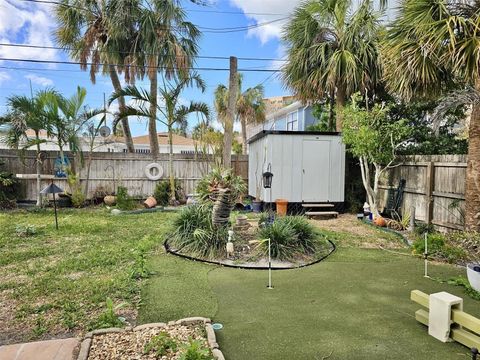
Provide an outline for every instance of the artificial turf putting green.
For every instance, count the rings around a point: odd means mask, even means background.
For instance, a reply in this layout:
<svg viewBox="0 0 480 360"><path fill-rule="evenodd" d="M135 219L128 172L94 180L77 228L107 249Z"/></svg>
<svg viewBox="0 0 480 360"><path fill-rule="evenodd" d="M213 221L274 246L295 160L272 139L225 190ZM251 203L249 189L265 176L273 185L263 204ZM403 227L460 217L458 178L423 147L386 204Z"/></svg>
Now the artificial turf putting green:
<svg viewBox="0 0 480 360"><path fill-rule="evenodd" d="M421 307L409 300L410 290L417 289L430 293L446 290L463 298L465 311L480 316L480 303L467 297L460 288L423 278L423 262L415 258L393 254L379 250L341 248L325 262L303 269L273 272L274 290L266 289L267 272L263 271L251 271L219 268L209 273L210 283L217 296L219 309L213 320L224 324L224 329L217 333L220 346L229 360L257 359L327 359L469 359L467 348L455 343L444 344L429 336L425 327L415 321L414 312ZM431 266L432 276L446 278L463 273L458 269L444 265Z"/></svg>

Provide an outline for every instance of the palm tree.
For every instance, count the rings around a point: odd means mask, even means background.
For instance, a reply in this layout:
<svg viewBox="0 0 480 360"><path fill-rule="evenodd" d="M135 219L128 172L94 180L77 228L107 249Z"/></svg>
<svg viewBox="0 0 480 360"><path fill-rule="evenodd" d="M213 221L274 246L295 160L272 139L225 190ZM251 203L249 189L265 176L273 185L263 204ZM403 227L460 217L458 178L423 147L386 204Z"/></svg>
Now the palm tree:
<svg viewBox="0 0 480 360"><path fill-rule="evenodd" d="M30 97L24 96L12 96L7 99L7 104L9 111L1 121L9 126L4 140L10 148L14 148L23 151L33 146L36 148L36 183L37 199L36 206L42 206L40 190L41 192L41 173L42 167L40 155L41 149L41 144L48 141L40 138L40 132L51 129L48 121L48 117L44 110L44 101L45 97L44 92L39 92L34 96ZM33 130L35 135L33 139L28 136L27 130Z"/></svg>
<svg viewBox="0 0 480 360"><path fill-rule="evenodd" d="M406 0L401 6L397 18L390 27L383 47L384 57L385 77L390 90L408 99L416 95L436 95L451 89L454 79L458 85L470 84L476 92L480 92L480 53L477 48L480 41L478 26L480 19L480 3L471 1L467 2L459 1L452 2L423 0ZM480 183L477 178L480 171L480 103L472 100L472 109L469 128L469 141L466 180L465 227L471 230L480 230L478 219L480 211Z"/></svg>
<svg viewBox="0 0 480 360"><path fill-rule="evenodd" d="M257 86L247 89L243 92L239 91L240 95L237 101L237 116L241 123L242 143L242 153L247 155L247 137L246 128L248 123L259 123L265 121L265 104L263 100L264 94L264 88L262 84L257 85ZM241 83L239 88L241 89Z"/></svg>
<svg viewBox="0 0 480 360"><path fill-rule="evenodd" d="M292 19L285 28L283 37L287 51L288 61L283 70L283 79L287 86L293 90L299 99L306 102L315 102L329 96L334 92L337 110L336 121L337 132L342 130L342 110L349 95L357 91L374 90L380 77L379 54L378 48L380 27L379 22L379 15L374 10L371 0L363 0L355 11L351 0L310 0L300 5L296 10Z"/></svg>
<svg viewBox="0 0 480 360"><path fill-rule="evenodd" d="M143 49L143 64L150 81L150 114L148 127L150 143L150 148L153 158L158 157L159 150L156 126L158 104L157 100L158 72L161 71L165 81L174 78L189 78L188 72L198 51L197 43L200 33L196 26L190 22L186 21L186 13L182 7L179 0L148 0L139 12L139 30L134 45Z"/></svg>
<svg viewBox="0 0 480 360"><path fill-rule="evenodd" d="M134 82L135 77L143 77L143 68L136 66L137 58L130 53L133 49L132 40L135 35L137 10L141 2L137 0L106 0L101 2L81 0L63 0L55 7L56 15L59 25L55 32L56 39L59 45L67 50L72 58L80 62L83 70L87 69L90 61L90 77L93 84L96 80L96 73L101 70L105 74L109 74L115 92L121 90L121 84L118 73L124 71L126 82ZM128 118L121 119L123 133L128 152L133 153L134 149ZM120 111L125 110L125 99L120 96L118 100ZM126 64L120 66L114 64Z"/></svg>
<svg viewBox="0 0 480 360"><path fill-rule="evenodd" d="M186 122L187 116L192 113L196 112L202 114L208 119L209 115L209 110L208 105L202 102L191 102L188 106L179 104L180 96L185 87L196 86L204 93L206 86L204 82L198 74L194 73L187 77L183 77L181 80L177 79L168 82L164 82L164 86L158 90L162 100L162 106L159 105L156 96L152 97L151 93L133 86L129 86L113 94L110 99L110 103L120 96L131 97L138 106L127 106L126 111L118 115L121 117L130 115L151 118L151 108L152 104L156 104L156 112L160 113L162 117L156 119L167 127L169 148L169 166L170 200L171 204L175 202L175 188L173 162L173 139L174 125Z"/></svg>

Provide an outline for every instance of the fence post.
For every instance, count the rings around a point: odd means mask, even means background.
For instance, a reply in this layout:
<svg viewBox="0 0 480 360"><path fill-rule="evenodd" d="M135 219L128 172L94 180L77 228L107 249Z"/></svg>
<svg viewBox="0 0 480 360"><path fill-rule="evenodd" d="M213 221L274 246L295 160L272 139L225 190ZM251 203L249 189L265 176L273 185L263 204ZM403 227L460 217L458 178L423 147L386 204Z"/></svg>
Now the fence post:
<svg viewBox="0 0 480 360"><path fill-rule="evenodd" d="M425 192L426 200L426 213L425 220L426 224L430 225L432 221L433 215L433 194L435 186L435 165L433 161L428 163L426 171L427 171L426 176L426 182L425 186L426 190Z"/></svg>

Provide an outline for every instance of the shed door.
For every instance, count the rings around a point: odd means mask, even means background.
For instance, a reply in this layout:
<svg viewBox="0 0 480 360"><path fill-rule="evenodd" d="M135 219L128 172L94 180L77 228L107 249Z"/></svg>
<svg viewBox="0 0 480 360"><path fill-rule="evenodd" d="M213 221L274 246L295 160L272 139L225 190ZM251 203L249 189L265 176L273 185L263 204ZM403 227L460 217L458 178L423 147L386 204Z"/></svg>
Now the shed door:
<svg viewBox="0 0 480 360"><path fill-rule="evenodd" d="M310 139L303 139L303 146L302 173L302 200L306 202L312 202L325 201L329 200L330 156L330 141L326 141Z"/></svg>

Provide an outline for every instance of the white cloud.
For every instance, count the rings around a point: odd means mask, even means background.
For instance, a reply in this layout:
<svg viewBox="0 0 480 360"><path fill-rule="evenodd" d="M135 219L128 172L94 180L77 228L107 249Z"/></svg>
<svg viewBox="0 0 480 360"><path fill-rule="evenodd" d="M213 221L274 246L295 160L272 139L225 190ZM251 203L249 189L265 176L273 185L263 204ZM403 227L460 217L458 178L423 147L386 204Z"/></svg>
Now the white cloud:
<svg viewBox="0 0 480 360"><path fill-rule="evenodd" d="M254 24L263 23L283 18L288 17L293 11L303 0L264 0L260 1L256 0L230 0L233 5L239 8L246 13L274 14L276 15L254 15L250 14L246 15L250 19L254 20ZM287 20L281 20L283 21L274 22L266 25L251 29L248 32L249 36L257 36L263 44L270 40L280 38L282 33L283 26L285 26Z"/></svg>
<svg viewBox="0 0 480 360"><path fill-rule="evenodd" d="M0 84L2 84L2 83L7 81L11 79L10 75L9 75L5 72L0 72Z"/></svg>
<svg viewBox="0 0 480 360"><path fill-rule="evenodd" d="M45 87L49 86L53 86L54 82L51 79L33 74L32 74L25 75L25 78L30 80L33 82L32 83Z"/></svg>
<svg viewBox="0 0 480 360"><path fill-rule="evenodd" d="M14 0L0 2L0 42L5 43L20 43L33 45L54 46L51 36L55 23L53 15L53 8L47 5L31 4L25 5L25 2ZM41 60L58 60L58 50L50 49L42 49L0 46L0 57L11 58L25 58Z"/></svg>

